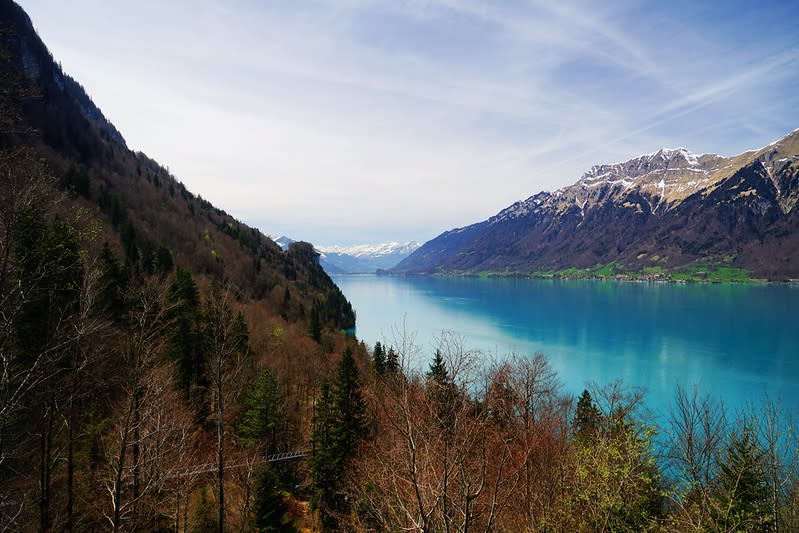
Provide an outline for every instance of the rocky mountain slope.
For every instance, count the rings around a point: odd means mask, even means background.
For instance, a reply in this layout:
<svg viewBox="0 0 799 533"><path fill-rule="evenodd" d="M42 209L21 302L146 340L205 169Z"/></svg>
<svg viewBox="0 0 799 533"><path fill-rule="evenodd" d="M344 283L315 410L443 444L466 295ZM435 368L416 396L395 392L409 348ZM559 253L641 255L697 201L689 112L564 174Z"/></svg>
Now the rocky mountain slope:
<svg viewBox="0 0 799 533"><path fill-rule="evenodd" d="M555 274L573 269L594 269L608 273L631 272L657 276L666 271L700 265L743 268L753 276L780 279L799 277L799 210L795 209L799 193L799 129L763 148L727 158L712 154L694 154L685 149L664 149L621 163L592 166L576 183L553 192L542 192L512 205L484 222L446 232L430 241L392 270L397 273L476 272L484 271L535 274Z"/></svg>

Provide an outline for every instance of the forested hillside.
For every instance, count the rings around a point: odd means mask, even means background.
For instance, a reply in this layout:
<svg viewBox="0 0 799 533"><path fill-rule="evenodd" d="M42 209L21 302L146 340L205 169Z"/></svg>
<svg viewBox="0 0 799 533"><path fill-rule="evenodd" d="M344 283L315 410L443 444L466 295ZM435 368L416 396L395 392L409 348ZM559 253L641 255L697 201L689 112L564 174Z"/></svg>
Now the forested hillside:
<svg viewBox="0 0 799 533"><path fill-rule="evenodd" d="M250 522L249 507L265 454L308 449L314 398L348 344L361 362L366 352L341 332L356 323L351 306L319 265L311 245L296 242L286 253L256 229L248 227L188 189L158 163L127 148L124 139L76 82L64 73L38 37L28 16L12 1L2 1L0 10L0 365L0 530L184 530L201 519L235 529ZM307 493L306 470L298 465L281 472L283 484ZM268 394L279 413L270 412L268 432L257 415L257 394Z"/></svg>

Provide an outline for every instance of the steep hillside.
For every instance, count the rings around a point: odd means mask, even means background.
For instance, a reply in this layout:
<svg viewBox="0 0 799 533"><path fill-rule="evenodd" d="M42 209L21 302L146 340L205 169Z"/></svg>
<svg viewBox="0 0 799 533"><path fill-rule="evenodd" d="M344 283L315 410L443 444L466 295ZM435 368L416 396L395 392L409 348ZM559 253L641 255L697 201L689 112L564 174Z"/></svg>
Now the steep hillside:
<svg viewBox="0 0 799 533"><path fill-rule="evenodd" d="M475 272L484 271L551 275L560 273L589 274L637 273L651 277L662 277L666 272L726 267L745 268L752 276L779 279L799 277L799 215L795 207L799 193L799 130L768 146L729 158L711 154L696 155L682 148L673 150L663 149L622 163L593 166L577 183L550 193L545 191L510 206L490 219L467 227L448 231L428 242L393 270L398 273Z"/></svg>
<svg viewBox="0 0 799 533"><path fill-rule="evenodd" d="M288 313L294 319L307 319L307 312L315 303L326 309L326 318L333 327L348 328L354 327L354 314L338 289L310 255L286 253L257 229L246 226L198 195L192 193L163 167L143 154L130 151L121 135L94 104L80 85L64 73L38 37L27 14L12 1L2 1L0 5L0 75L5 89L0 104L0 147L6 149L9 158L14 150L31 149L42 156L46 174L54 176L59 189L70 192L63 208L69 212L81 207L88 218L99 220L104 236L129 264L147 272L155 272L160 257L210 280L232 283L242 297L260 300L274 310L280 308L286 288L297 294Z"/></svg>
<svg viewBox="0 0 799 533"><path fill-rule="evenodd" d="M365 365L367 349L342 331L355 325L353 308L319 264L319 255L309 243L296 242L285 251L256 229L247 226L188 189L157 162L127 147L124 138L76 81L66 76L39 38L25 12L11 0L0 0L0 531L243 531L255 525L254 491L271 498L267 512L279 505L292 508L275 519L302 527L314 521L303 502L312 498L309 470L297 462L267 467L265 455L293 451L299 460L309 448L316 398L342 358L348 365L350 383L357 383L357 365Z"/></svg>

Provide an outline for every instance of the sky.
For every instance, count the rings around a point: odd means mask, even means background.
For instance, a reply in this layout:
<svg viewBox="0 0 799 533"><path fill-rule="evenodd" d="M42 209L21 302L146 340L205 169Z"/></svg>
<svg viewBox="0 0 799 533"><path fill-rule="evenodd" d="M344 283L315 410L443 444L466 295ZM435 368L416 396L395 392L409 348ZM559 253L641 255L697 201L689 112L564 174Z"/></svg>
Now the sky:
<svg viewBox="0 0 799 533"><path fill-rule="evenodd" d="M429 240L443 231L484 220L515 201L573 183L593 165L621 161L665 147L731 155L764 146L799 127L799 1L719 1L715 2L523 0L514 2L470 0L168 0L20 0L40 35L66 73L78 80L132 148L158 160L192 191L271 236L285 235L323 245Z"/></svg>

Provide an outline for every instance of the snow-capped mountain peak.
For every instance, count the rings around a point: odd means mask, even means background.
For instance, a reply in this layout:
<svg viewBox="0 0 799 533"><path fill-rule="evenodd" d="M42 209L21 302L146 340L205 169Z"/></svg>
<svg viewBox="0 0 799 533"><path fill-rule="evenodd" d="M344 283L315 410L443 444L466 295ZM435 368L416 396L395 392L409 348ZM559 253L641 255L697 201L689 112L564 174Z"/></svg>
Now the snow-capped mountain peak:
<svg viewBox="0 0 799 533"><path fill-rule="evenodd" d="M712 183L717 172L726 159L714 154L696 154L683 147L675 148L662 148L654 152L641 155L624 162L594 165L575 183L550 193L543 192L510 206L488 221L493 224L506 219L526 216L555 207L559 211L576 205L582 213L593 204L600 202L618 201L622 204L628 193L641 193L649 200L652 212L657 211L659 203L664 203L663 208L667 208L670 203L677 202Z"/></svg>
<svg viewBox="0 0 799 533"><path fill-rule="evenodd" d="M656 173L685 171L707 173L715 169L722 158L715 154L697 154L681 147L672 149L668 148L662 148L658 151L636 157L630 160L618 163L595 165L581 177L578 183L590 187L599 182L603 183L628 181L632 182Z"/></svg>
<svg viewBox="0 0 799 533"><path fill-rule="evenodd" d="M272 237L271 237L273 241L281 247L284 251L288 249L289 245L294 242L296 242L294 240L288 237L284 236L281 236L276 238Z"/></svg>
<svg viewBox="0 0 799 533"><path fill-rule="evenodd" d="M325 253L345 254L355 257L380 257L397 254L404 255L408 255L421 246L415 241L405 242L394 242L378 244L366 244L347 246L332 245L319 247L319 250Z"/></svg>
<svg viewBox="0 0 799 533"><path fill-rule="evenodd" d="M329 274L352 273L373 273L380 269L390 269L421 246L415 241L409 242L394 242L378 244L365 244L350 246L315 246L315 250L320 254L320 264ZM285 251L295 240L285 236L271 238Z"/></svg>

